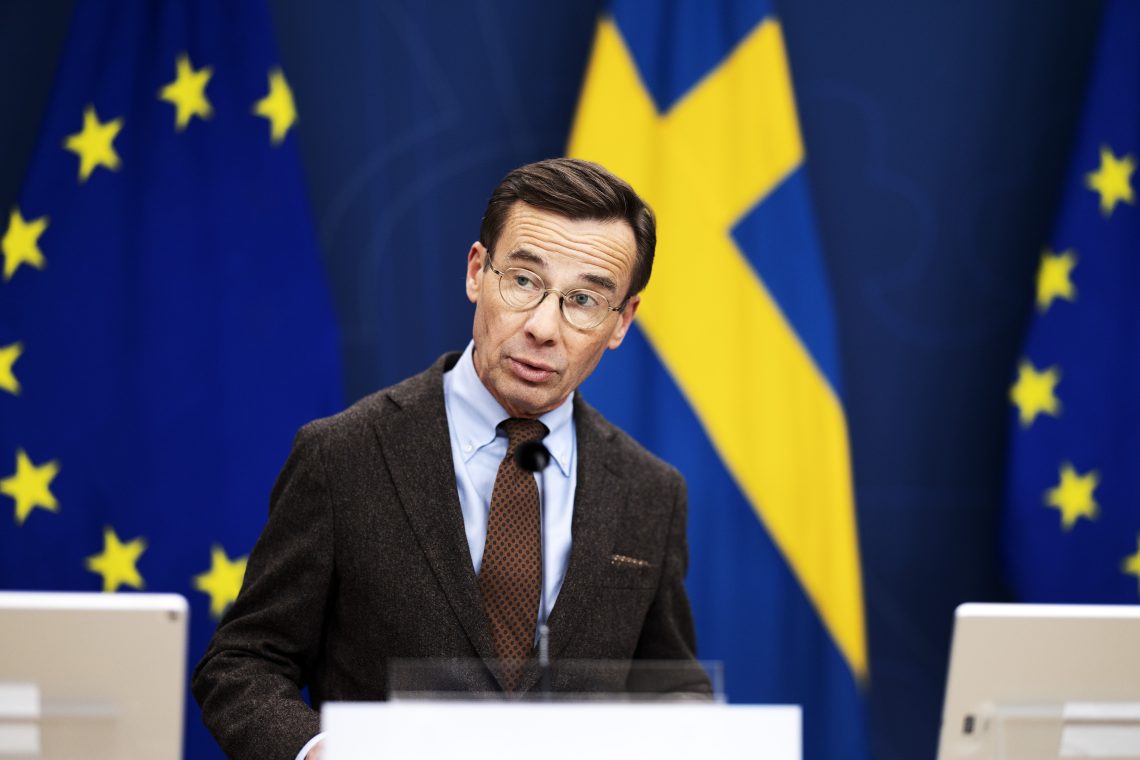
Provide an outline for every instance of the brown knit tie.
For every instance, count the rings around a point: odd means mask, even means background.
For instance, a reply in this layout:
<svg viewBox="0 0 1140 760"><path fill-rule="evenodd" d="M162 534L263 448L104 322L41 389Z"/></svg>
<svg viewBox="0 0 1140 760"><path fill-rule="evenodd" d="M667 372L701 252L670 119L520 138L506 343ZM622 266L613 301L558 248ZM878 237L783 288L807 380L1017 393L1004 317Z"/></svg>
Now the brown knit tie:
<svg viewBox="0 0 1140 760"><path fill-rule="evenodd" d="M537 420L509 418L498 425L508 436L507 452L499 467L491 498L486 539L479 577L479 586L485 611L490 623L496 654L502 665L505 689L516 690L526 660L534 644L541 578L539 495L534 475L520 468L513 458L517 447L525 442L539 440L548 433L546 426Z"/></svg>

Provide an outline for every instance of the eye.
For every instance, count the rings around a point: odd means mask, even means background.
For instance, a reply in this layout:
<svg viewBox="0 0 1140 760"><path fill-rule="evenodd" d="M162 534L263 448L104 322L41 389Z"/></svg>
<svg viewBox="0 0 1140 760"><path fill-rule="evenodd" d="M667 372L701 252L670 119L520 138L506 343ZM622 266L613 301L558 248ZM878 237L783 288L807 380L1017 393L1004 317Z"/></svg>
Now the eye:
<svg viewBox="0 0 1140 760"><path fill-rule="evenodd" d="M538 279L538 275L533 272L529 272L525 269L507 269L507 276L511 278L511 286L518 291L541 291L543 288L543 280Z"/></svg>
<svg viewBox="0 0 1140 760"><path fill-rule="evenodd" d="M540 288L533 276L525 272L516 270L511 273L513 285L518 289L527 290L535 290Z"/></svg>
<svg viewBox="0 0 1140 760"><path fill-rule="evenodd" d="M575 291L567 295L567 299L571 305L578 309L591 310L600 306L600 300L596 295L587 291Z"/></svg>

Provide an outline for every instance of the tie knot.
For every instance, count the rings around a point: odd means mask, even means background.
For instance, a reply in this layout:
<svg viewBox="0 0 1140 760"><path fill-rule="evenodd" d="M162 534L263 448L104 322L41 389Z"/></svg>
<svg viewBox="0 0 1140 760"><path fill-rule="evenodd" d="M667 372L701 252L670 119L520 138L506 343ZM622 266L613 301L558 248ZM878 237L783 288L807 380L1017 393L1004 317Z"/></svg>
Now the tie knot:
<svg viewBox="0 0 1140 760"><path fill-rule="evenodd" d="M549 432L547 427L541 422L535 419L509 418L500 423L499 427L508 435L508 449L511 453L520 445L525 442L541 440Z"/></svg>

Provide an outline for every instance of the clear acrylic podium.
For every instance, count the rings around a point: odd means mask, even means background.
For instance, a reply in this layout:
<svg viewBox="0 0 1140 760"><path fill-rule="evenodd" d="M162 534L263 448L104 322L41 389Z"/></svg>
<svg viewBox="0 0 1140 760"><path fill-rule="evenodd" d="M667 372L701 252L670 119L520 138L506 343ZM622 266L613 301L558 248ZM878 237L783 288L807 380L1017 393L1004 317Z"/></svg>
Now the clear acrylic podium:
<svg viewBox="0 0 1140 760"><path fill-rule="evenodd" d="M497 688L492 671L495 665L481 660L413 661L394 662L390 669L390 700L377 703L326 703L322 709L322 730L327 732L322 760L372 760L397 757L460 758L471 760L544 757L558 760L587 757L651 757L660 760L713 756L721 760L762 757L768 760L801 760L801 714L799 706L728 705L724 699L721 663L657 662L555 661L546 673L530 662L522 677L525 692L510 695Z"/></svg>
<svg viewBox="0 0 1140 760"><path fill-rule="evenodd" d="M601 701L618 702L703 701L724 702L723 667L721 662L669 661L553 660L545 672L534 659L523 665L519 694L507 694L498 687L493 671L499 665L479 659L396 659L389 664L388 699L398 700L551 701Z"/></svg>

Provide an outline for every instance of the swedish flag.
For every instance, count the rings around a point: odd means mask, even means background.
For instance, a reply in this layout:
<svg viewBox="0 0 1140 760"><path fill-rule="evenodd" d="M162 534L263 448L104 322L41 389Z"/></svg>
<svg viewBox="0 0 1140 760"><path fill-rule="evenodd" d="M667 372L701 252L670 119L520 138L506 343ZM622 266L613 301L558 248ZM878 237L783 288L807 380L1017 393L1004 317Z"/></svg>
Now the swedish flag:
<svg viewBox="0 0 1140 760"><path fill-rule="evenodd" d="M1140 4L1124 0L1108 4L1063 200L1050 244L1042 253L1037 277L1036 311L1010 393L1013 417L1004 540L1006 569L1014 594L1023 601L1140 603L1140 307L1140 213L1136 207L1135 172L1140 139Z"/></svg>
<svg viewBox="0 0 1140 760"><path fill-rule="evenodd" d="M867 756L860 686L867 677L862 591L847 436L831 303L810 207L804 156L780 25L766 1L640 3L617 1L600 21L569 148L571 154L600 162L630 182L654 206L659 218L658 259L633 332L625 347L603 362L583 392L607 414L684 472L690 486L692 562L689 581L702 657L725 660L728 692L733 701L794 702L804 705L806 758L858 758ZM639 390L634 405L622 404L631 385Z"/></svg>
<svg viewBox="0 0 1140 760"><path fill-rule="evenodd" d="M303 187L295 141L297 109L271 37L268 11L261 3L214 1L106 3L80 0L31 166L17 206L3 211L0 283L0 504L11 516L0 522L0 585L7 589L138 590L182 592L192 604L190 661L198 659L219 617L239 588L247 554L264 522L267 494L299 424L338 409L342 400L338 338ZM189 758L216 754L191 701L187 725Z"/></svg>

